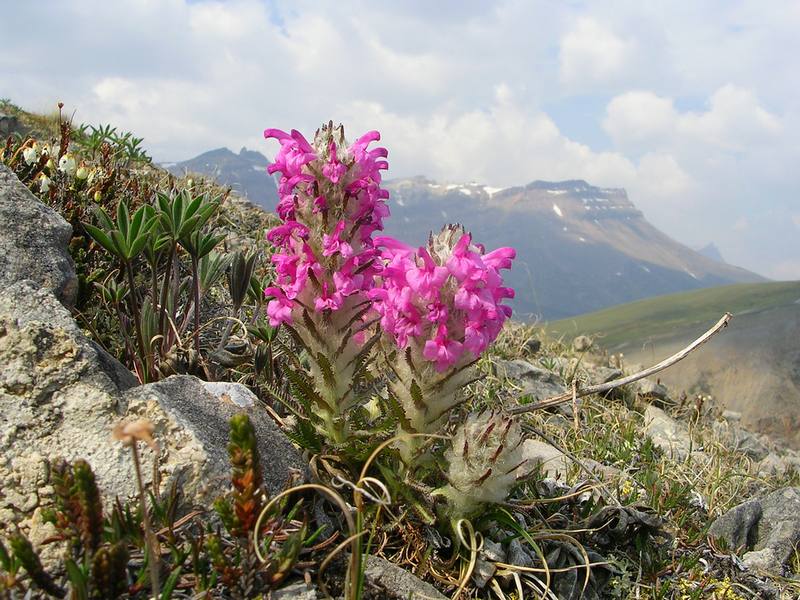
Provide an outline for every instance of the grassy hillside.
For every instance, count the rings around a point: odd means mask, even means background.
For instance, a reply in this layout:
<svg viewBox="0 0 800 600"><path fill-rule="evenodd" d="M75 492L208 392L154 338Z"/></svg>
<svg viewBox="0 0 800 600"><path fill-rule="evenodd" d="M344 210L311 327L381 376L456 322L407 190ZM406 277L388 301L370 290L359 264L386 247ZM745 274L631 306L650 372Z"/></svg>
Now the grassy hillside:
<svg viewBox="0 0 800 600"><path fill-rule="evenodd" d="M726 312L731 312L734 317L796 305L800 311L800 282L770 282L751 284L739 284L667 295L621 305L573 318L553 322L548 325L548 330L555 335L596 335L605 348L616 350L630 346L688 335L698 335Z"/></svg>
<svg viewBox="0 0 800 600"><path fill-rule="evenodd" d="M707 344L673 367L660 374L663 383L690 395L698 393L711 397L717 407L741 413L744 424L752 429L775 436L796 447L800 447L800 297L800 282L775 282L758 284L742 284L670 295L631 303L550 324L550 332L568 338L580 334L594 336L597 342L612 352L624 353L626 364L652 364L676 352L704 332L726 311L735 315L728 327Z"/></svg>

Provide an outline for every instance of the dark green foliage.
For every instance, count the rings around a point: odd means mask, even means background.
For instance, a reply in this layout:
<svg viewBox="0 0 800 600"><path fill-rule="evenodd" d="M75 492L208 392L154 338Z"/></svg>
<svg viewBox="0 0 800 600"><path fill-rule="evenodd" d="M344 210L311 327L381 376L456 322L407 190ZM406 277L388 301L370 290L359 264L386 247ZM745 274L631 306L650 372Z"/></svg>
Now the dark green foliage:
<svg viewBox="0 0 800 600"><path fill-rule="evenodd" d="M230 425L230 439L228 450L232 468L232 481L233 489L232 496L235 519L235 525L230 531L234 536L245 537L251 533L262 507L261 499L264 493L263 484L263 479L254 428L246 414L241 413L231 418Z"/></svg>
<svg viewBox="0 0 800 600"><path fill-rule="evenodd" d="M94 474L87 462L83 460L76 460L73 466L74 489L72 494L77 511L77 521L81 543L86 554L94 553L99 547L103 531L103 509L99 491L96 483Z"/></svg>
<svg viewBox="0 0 800 600"><path fill-rule="evenodd" d="M18 533L12 535L9 539L11 550L16 558L38 588L57 598L63 598L66 594L64 590L55 583L50 575L44 571L39 557L34 550L32 544L24 535Z"/></svg>
<svg viewBox="0 0 800 600"><path fill-rule="evenodd" d="M122 595L127 588L127 569L129 554L126 545L121 542L110 546L104 546L95 553L92 565L92 579L93 597L105 600L111 600Z"/></svg>

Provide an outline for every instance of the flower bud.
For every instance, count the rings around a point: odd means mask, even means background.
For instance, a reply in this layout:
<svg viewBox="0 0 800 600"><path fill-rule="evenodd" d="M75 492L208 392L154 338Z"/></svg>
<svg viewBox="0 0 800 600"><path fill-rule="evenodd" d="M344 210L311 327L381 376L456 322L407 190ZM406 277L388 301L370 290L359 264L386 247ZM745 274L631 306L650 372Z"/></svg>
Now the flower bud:
<svg viewBox="0 0 800 600"><path fill-rule="evenodd" d="M45 173L41 173L38 179L40 187L40 191L43 193L47 193L49 191L52 181Z"/></svg>
<svg viewBox="0 0 800 600"><path fill-rule="evenodd" d="M40 154L40 150L38 145L35 141L31 146L26 147L23 151L23 159L27 165L32 165L39 161Z"/></svg>
<svg viewBox="0 0 800 600"><path fill-rule="evenodd" d="M85 180L89 177L89 173L88 169L84 166L80 166L76 171L75 175L76 179L81 180Z"/></svg>
<svg viewBox="0 0 800 600"><path fill-rule="evenodd" d="M482 412L469 416L454 434L451 448L445 452L445 458L449 464L447 474L449 484L434 493L446 497L453 517L468 517L474 514L482 505L503 502L516 481L518 468L525 462L522 449L523 435L518 422L497 412Z"/></svg>
<svg viewBox="0 0 800 600"><path fill-rule="evenodd" d="M74 156L70 153L64 154L59 161L58 169L62 172L69 176L75 176L77 169L77 164Z"/></svg>

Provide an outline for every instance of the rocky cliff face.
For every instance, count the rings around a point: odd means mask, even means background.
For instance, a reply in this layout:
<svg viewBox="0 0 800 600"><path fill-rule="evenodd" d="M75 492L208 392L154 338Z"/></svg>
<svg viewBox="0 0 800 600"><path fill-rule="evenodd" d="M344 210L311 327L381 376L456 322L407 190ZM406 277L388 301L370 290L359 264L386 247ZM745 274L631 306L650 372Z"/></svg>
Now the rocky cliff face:
<svg viewBox="0 0 800 600"><path fill-rule="evenodd" d="M616 304L656 295L729 283L762 280L757 274L714 261L673 240L650 224L631 201L623 189L595 187L582 180L555 182L536 181L525 186L500 189L474 184L442 184L420 177L412 179L390 181L392 219L387 220L387 232L414 243L421 243L432 229L444 222L460 222L473 232L476 240L491 248L510 245L517 249L517 259L508 280L518 293L514 303L517 317L555 319L588 312Z"/></svg>

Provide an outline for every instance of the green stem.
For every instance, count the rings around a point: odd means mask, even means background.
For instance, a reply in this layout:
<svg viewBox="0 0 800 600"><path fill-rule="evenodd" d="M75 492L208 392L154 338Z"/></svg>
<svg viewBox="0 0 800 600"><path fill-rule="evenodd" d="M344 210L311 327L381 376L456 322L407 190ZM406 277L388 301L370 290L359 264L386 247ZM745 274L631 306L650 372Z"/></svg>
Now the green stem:
<svg viewBox="0 0 800 600"><path fill-rule="evenodd" d="M162 339L166 340L168 332L164 330L167 310L166 305L169 286L172 276L173 264L175 252L175 243L173 242L170 247L162 286L160 302L159 333L163 335ZM162 350L166 352L165 341L162 345Z"/></svg>
<svg viewBox="0 0 800 600"><path fill-rule="evenodd" d="M131 308L133 315L136 333L140 350L140 357L142 364L144 383L149 379L149 371L148 350L145 344L141 323L140 310L137 299L132 263L129 261L125 261L125 269L127 273L130 288Z"/></svg>
<svg viewBox="0 0 800 600"><path fill-rule="evenodd" d="M198 359L200 358L200 341L199 337L200 325L200 284L198 271L199 269L199 262L196 255L192 255L192 272L193 284L194 306L194 327L193 336L196 354Z"/></svg>

